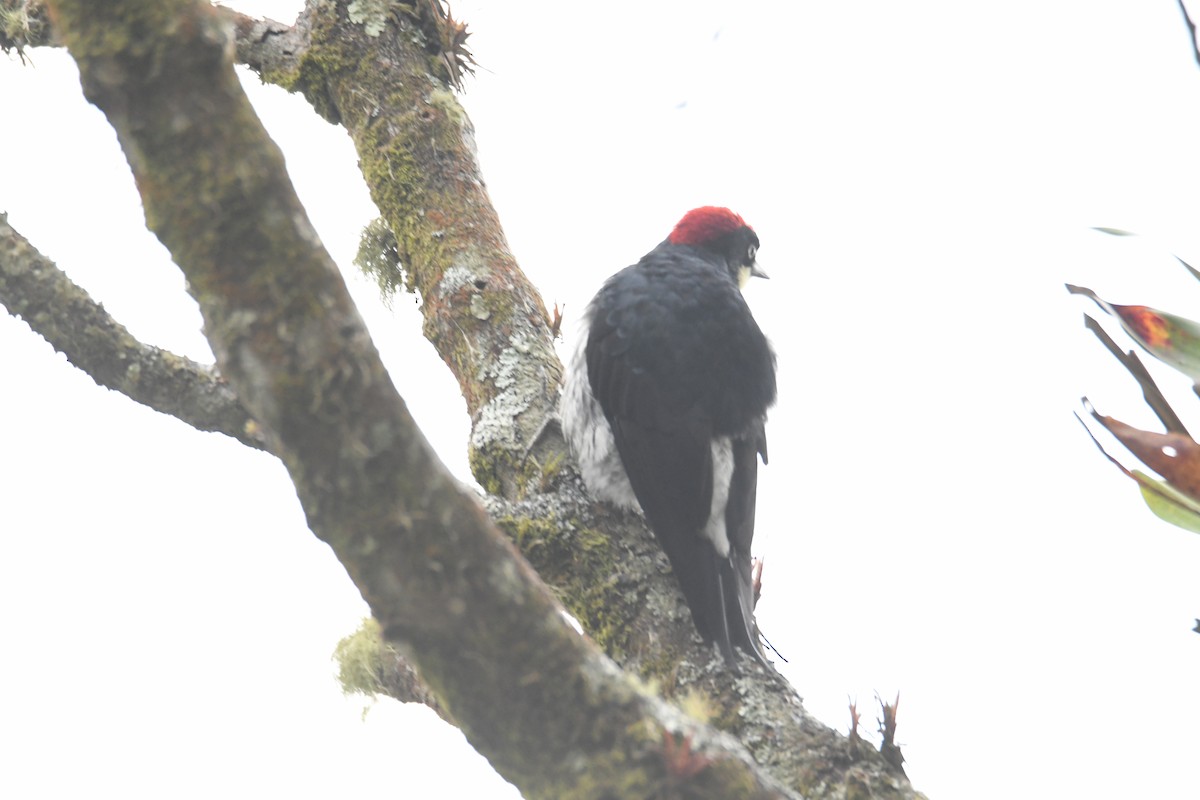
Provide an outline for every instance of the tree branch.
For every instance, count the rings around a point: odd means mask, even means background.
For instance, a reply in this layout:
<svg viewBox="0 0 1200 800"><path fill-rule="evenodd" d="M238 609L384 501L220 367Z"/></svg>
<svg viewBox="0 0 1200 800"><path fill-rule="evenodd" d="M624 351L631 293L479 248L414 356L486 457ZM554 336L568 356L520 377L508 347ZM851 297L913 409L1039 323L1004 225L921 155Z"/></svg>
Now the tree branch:
<svg viewBox="0 0 1200 800"><path fill-rule="evenodd" d="M258 19L230 9L235 24L237 61L248 67L261 76L265 74L287 74L296 70L298 55L302 51L307 35L296 26L268 19Z"/></svg>
<svg viewBox="0 0 1200 800"><path fill-rule="evenodd" d="M231 40L220 16L201 0L59 0L51 4L61 35L79 65L85 95L106 113L131 164L149 223L183 269L204 316L218 362L291 474L312 530L331 546L367 600L388 641L407 651L474 746L529 797L654 796L669 787L681 796L790 797L762 773L739 745L636 689L606 658L568 626L549 592L478 505L440 465L395 392L337 271L309 223L284 171L282 156L263 130L230 68ZM664 757L664 743L681 737L691 757L685 775L671 772L680 759Z"/></svg>
<svg viewBox="0 0 1200 800"><path fill-rule="evenodd" d="M259 450L265 446L256 424L215 369L141 342L9 225L6 215L0 213L0 302L100 385L119 392L159 412L176 417L199 430L223 433Z"/></svg>
<svg viewBox="0 0 1200 800"><path fill-rule="evenodd" d="M445 72L446 54L426 39L425 31L435 25L428 0L412 4L417 14L392 12L382 30L351 20L347 2L309 2L293 28L285 31L276 23L239 22L239 57L267 81L304 94L321 116L346 128L353 141L372 197L395 236L401 270L375 275L387 292L403 287L420 294L425 333L458 380L473 421L469 460L476 479L490 492L516 499L541 475L541 466L565 458L565 443L545 422L554 414L562 368L553 348L549 319L541 297L516 265L487 192L476 159L471 122L452 92Z"/></svg>
<svg viewBox="0 0 1200 800"><path fill-rule="evenodd" d="M379 624L372 618L366 618L356 632L340 640L335 651L335 657L339 664L339 681L345 694L359 693L372 698L382 693L404 703L414 703L426 705L445 721L457 727L457 722L451 717L408 660L393 647L383 642Z"/></svg>

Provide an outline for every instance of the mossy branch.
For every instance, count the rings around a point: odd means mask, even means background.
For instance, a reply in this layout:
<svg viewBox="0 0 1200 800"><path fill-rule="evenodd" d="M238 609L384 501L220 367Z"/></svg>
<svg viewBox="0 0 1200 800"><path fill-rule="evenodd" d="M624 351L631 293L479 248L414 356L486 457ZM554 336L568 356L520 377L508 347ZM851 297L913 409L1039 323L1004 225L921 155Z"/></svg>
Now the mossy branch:
<svg viewBox="0 0 1200 800"><path fill-rule="evenodd" d="M545 426L554 411L562 368L553 348L550 323L541 297L517 266L485 188L476 158L472 124L451 90L442 56L445 50L429 33L440 25L461 23L434 19L430 0L413 3L411 13L368 14L381 4L310 1L294 27L286 30L273 23L239 22L239 56L267 80L303 94L323 117L343 125L355 143L363 173L384 222L373 224L372 240L378 241L380 224L388 228L390 259L368 259L367 266L386 296L402 287L420 295L425 334L457 378L473 422L470 462L481 485L512 499L524 492L523 468L563 458L566 449L555 428Z"/></svg>
<svg viewBox="0 0 1200 800"><path fill-rule="evenodd" d="M221 432L259 450L265 446L258 425L213 368L139 341L101 306L8 224L6 216L0 213L0 304L29 324L32 329L100 385L119 392L155 410L170 415L202 431Z"/></svg>
<svg viewBox="0 0 1200 800"><path fill-rule="evenodd" d="M418 703L428 707L452 725L457 725L408 661L397 649L384 641L378 621L367 617L355 632L340 640L334 652L334 658L338 665L338 679L345 694L360 694L372 699L379 695L384 695L406 703Z"/></svg>

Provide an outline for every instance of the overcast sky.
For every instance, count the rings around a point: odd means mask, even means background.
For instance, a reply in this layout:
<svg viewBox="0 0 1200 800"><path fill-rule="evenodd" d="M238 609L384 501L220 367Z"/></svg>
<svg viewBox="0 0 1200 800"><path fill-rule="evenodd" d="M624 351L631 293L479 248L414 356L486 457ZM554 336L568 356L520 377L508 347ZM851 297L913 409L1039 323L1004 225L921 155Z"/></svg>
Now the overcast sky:
<svg viewBox="0 0 1200 800"><path fill-rule="evenodd" d="M516 255L548 302L566 303L567 331L601 281L654 246L689 207L728 204L756 227L770 281L751 284L747 298L778 351L781 393L768 428L772 463L760 473L758 551L767 558L760 625L791 662L781 668L822 721L845 729L848 697L864 708L901 692L899 736L915 786L933 797L1195 797L1200 713L1199 538L1154 519L1131 484L1101 457L1071 414L1086 393L1101 411L1153 429L1136 385L1081 325L1089 304L1064 292L1064 281L1087 285L1114 302L1144 303L1200 319L1200 287L1170 256L1200 260L1200 74L1175 0L965 2L458 2L453 10L470 24L480 72L466 92L485 175ZM330 551L310 534L281 464L218 435L200 433L96 386L18 320L0 313L0 511L0 797L66 797L118 790L125 798L293 796L517 797L455 732L422 709L341 698L329 654L366 608ZM206 362L212 358L179 272L145 228L129 171L102 116L82 99L73 65L62 51L34 51L32 67L1 58L0 212L142 339ZM360 230L374 215L346 133L317 119L303 100L245 80L326 245L343 269L401 393L446 463L465 480L468 421L454 381L420 334L415 300L403 295L388 310L350 264ZM1157 370L1178 411L1197 429L1197 401L1183 378ZM237 3L237 8L290 21L299 2ZM1099 224L1139 231L1138 238L1111 238L1088 229Z"/></svg>

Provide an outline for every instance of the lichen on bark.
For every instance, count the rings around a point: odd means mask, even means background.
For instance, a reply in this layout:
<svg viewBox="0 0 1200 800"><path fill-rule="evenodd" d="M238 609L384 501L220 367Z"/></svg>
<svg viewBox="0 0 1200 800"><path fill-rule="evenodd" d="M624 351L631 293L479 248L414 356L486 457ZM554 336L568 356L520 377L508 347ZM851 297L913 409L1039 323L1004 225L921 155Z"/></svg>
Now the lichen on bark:
<svg viewBox="0 0 1200 800"><path fill-rule="evenodd" d="M420 297L425 335L456 375L473 421L470 462L480 485L512 497L523 488L507 476L530 457L542 464L566 453L560 438L552 434L534 441L553 412L554 395L561 374L544 305L513 259L479 173L470 121L439 72L442 56L426 39L428 26L410 13L387 14L388 36L374 27L379 18L360 6L354 15L341 3L309 3L302 23L310 38L295 67L282 74L264 72L262 77L304 94L323 116L344 126L353 139L367 184L395 243L395 260L370 260L366 264L386 295L402 286Z"/></svg>

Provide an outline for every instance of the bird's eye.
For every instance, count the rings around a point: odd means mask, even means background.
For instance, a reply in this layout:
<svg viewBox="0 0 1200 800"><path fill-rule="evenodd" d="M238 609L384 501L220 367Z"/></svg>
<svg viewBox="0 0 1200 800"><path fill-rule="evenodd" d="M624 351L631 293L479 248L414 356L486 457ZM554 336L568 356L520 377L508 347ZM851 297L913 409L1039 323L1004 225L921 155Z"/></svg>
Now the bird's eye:
<svg viewBox="0 0 1200 800"><path fill-rule="evenodd" d="M747 252L747 256L746 263L753 263L756 258L757 247L754 245L750 245Z"/></svg>

